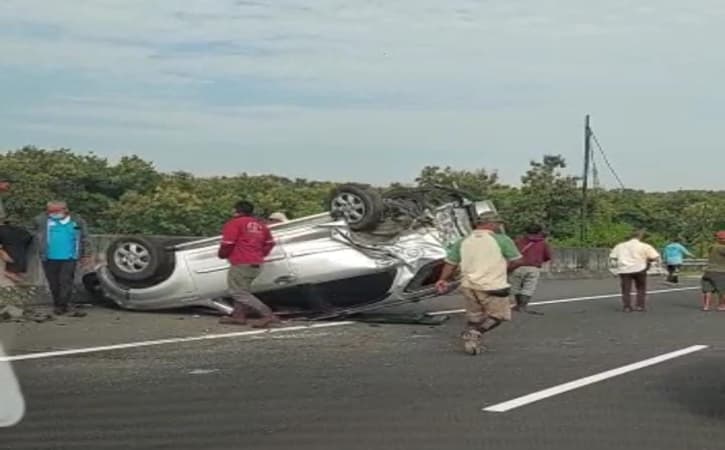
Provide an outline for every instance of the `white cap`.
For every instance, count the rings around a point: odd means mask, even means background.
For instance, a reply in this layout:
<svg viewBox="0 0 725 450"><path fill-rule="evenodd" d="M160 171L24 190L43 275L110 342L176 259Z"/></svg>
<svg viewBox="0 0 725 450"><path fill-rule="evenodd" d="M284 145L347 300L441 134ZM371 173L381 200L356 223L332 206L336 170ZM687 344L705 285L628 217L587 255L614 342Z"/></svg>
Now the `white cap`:
<svg viewBox="0 0 725 450"><path fill-rule="evenodd" d="M274 220L284 222L288 221L288 220L285 214L281 212L274 212L269 216L269 220Z"/></svg>

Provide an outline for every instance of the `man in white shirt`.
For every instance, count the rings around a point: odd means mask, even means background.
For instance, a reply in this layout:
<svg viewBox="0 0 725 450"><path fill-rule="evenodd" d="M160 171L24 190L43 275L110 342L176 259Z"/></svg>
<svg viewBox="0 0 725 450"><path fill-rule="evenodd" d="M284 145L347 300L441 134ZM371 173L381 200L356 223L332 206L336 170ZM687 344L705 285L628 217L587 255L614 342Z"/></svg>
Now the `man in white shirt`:
<svg viewBox="0 0 725 450"><path fill-rule="evenodd" d="M660 257L659 253L649 244L642 242L646 234L644 230L637 230L629 240L621 243L614 247L610 254L610 263L620 278L623 307L624 312L631 312L631 290L633 283L637 292L635 310L641 312L645 311L647 284L647 272L652 262L657 261Z"/></svg>

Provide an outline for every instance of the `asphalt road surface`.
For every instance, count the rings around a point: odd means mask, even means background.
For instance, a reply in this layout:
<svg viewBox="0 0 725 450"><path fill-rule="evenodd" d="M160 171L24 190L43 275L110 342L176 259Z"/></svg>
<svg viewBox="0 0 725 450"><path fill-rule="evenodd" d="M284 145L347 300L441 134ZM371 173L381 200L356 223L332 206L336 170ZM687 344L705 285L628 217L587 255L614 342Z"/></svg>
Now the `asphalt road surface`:
<svg viewBox="0 0 725 450"><path fill-rule="evenodd" d="M2 338L26 400L27 414L17 426L0 429L0 449L202 448L207 449L505 449L606 450L617 449L725 449L725 313L700 311L697 289L653 293L646 313L621 313L616 297L597 297L617 291L614 280L544 282L536 301L567 300L535 306L545 315L516 315L488 337L489 352L475 357L462 353L458 337L464 318L457 313L441 326L363 324L359 323L287 324L294 329L250 334L245 329L218 325L215 318L188 313L138 314L93 308L87 318L3 328ZM460 299L452 297L419 304L408 311L460 309ZM654 281L651 290L671 289ZM501 405L512 407L504 412L489 411ZM623 367L623 374L609 371Z"/></svg>

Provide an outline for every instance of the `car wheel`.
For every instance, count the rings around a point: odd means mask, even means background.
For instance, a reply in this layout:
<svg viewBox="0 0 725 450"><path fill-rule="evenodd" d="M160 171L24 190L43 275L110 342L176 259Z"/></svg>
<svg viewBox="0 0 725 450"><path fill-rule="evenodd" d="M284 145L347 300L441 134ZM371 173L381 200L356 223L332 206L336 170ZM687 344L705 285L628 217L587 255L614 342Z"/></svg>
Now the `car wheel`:
<svg viewBox="0 0 725 450"><path fill-rule="evenodd" d="M342 185L333 191L330 202L330 213L334 216L340 216L344 218L351 230L360 231L369 230L375 228L378 224L382 217L383 211L383 204L381 196L375 191L351 185Z"/></svg>
<svg viewBox="0 0 725 450"><path fill-rule="evenodd" d="M150 240L142 237L124 237L116 240L111 243L107 251L106 255L108 267L111 273L120 280L133 281L143 281L151 278L155 276L162 262L164 250L161 246Z"/></svg>

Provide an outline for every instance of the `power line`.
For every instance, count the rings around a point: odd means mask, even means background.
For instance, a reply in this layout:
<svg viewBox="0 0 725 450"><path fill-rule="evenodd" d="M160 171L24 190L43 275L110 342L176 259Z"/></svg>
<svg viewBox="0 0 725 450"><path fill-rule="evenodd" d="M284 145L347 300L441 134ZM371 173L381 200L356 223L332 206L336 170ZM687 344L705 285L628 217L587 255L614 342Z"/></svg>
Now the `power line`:
<svg viewBox="0 0 725 450"><path fill-rule="evenodd" d="M595 144L599 150L602 156L605 163L615 178L622 189L626 189L626 188L620 177L609 161L607 156L593 131L591 131L591 135Z"/></svg>

